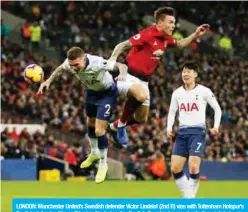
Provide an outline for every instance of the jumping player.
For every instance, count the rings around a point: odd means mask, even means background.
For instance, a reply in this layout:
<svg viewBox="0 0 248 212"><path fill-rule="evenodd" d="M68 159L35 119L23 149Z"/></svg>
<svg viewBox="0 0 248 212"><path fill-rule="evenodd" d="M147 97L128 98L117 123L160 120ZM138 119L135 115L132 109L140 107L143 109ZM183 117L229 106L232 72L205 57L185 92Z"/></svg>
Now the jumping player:
<svg viewBox="0 0 248 212"><path fill-rule="evenodd" d="M88 134L91 146L91 152L88 158L81 164L81 168L87 168L95 161L100 160L98 171L95 180L96 184L104 181L108 169L107 162L107 154L108 142L106 134L109 119L115 106L118 92L116 84L113 79L112 75L107 71L115 71L119 70L120 74L118 75L117 80L125 80L128 67L124 64L106 60L100 57L84 53L83 49L77 47L73 47L68 50L66 60L59 66L55 70L47 80L41 84L37 94L42 94L44 89L48 89L51 83L62 74L67 71L71 73L87 87L85 108L87 116L87 120Z"/></svg>
<svg viewBox="0 0 248 212"><path fill-rule="evenodd" d="M128 40L118 44L115 48L109 60L117 61L118 56L126 50L131 48L126 60L131 76L127 78L127 82L119 82L118 87L121 93L125 95L129 98L125 106L121 117L109 126L112 131L117 131L117 140L121 145L126 146L128 140L125 128L125 126L137 123L146 123L148 117L150 101L148 82L151 75L157 67L161 57L168 46L187 47L191 42L205 34L209 28L209 24L204 24L198 27L195 32L186 38L179 41L176 41L172 36L175 26L175 10L170 7L164 7L156 10L154 14L156 25L154 25L144 29Z"/></svg>

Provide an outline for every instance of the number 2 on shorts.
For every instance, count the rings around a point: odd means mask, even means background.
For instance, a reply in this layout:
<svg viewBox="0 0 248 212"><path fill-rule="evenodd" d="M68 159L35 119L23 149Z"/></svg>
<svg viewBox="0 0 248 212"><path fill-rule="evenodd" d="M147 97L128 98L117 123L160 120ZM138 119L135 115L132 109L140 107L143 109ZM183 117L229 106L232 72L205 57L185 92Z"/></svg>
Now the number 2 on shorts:
<svg viewBox="0 0 248 212"><path fill-rule="evenodd" d="M110 104L106 104L105 107L107 109L104 115L107 116L111 115L110 114L111 106Z"/></svg>

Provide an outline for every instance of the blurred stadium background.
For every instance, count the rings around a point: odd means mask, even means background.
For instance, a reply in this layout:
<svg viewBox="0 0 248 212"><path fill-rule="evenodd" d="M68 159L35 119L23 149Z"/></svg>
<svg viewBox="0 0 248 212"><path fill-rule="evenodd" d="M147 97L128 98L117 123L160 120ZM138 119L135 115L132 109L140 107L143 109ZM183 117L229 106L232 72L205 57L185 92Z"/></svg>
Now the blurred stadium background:
<svg viewBox="0 0 248 212"><path fill-rule="evenodd" d="M179 197L179 193L171 180L170 167L170 158L172 146L165 136L167 116L172 91L181 84L180 71L182 65L187 58L195 58L201 68L200 83L210 87L217 97L223 111L220 133L217 137L207 136L207 145L201 172L201 179L207 181L201 184L198 197L248 197L248 37L248 2L242 2L113 2L90 1L80 2L69 1L57 2L47 2L1 1L1 145L2 211L10 210L12 197L152 197ZM24 81L22 73L27 64L36 63L43 67L46 79L65 58L67 49L74 45L81 46L86 52L108 58L115 45L135 34L144 27L153 24L153 11L160 6L171 6L177 10L177 27L173 37L180 40L194 31L197 25L207 23L211 25L211 32L201 40L197 40L185 50L175 49L168 49L150 82L152 102L149 121L146 125L129 127L129 145L127 150L115 150L110 142L108 181L100 185L88 182L94 178L96 167L81 171L78 166L86 157L89 151L85 122L83 86L69 75L64 75L58 83L54 83L44 97L39 98L35 95L39 85L29 85ZM212 126L213 111L207 109L207 127ZM113 117L119 116L125 100L120 98L118 106ZM138 182L124 182L124 180L137 180ZM207 180L230 180L224 182ZM13 181L24 180L26 182L15 182ZM52 183L46 181L60 181Z"/></svg>

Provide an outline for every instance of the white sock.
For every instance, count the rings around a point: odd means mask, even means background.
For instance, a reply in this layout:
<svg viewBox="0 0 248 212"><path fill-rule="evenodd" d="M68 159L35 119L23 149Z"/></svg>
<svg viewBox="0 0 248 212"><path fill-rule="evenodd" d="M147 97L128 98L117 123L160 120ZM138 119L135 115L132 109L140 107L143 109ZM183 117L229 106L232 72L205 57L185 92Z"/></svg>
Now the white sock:
<svg viewBox="0 0 248 212"><path fill-rule="evenodd" d="M120 121L120 118L118 121L118 127L121 127L126 126L127 123L124 123Z"/></svg>
<svg viewBox="0 0 248 212"><path fill-rule="evenodd" d="M189 198L189 192L188 190L189 186L189 182L185 174L183 176L178 179L175 179L176 184L179 189L181 193L184 198Z"/></svg>
<svg viewBox="0 0 248 212"><path fill-rule="evenodd" d="M91 148L91 154L95 155L99 154L98 143L98 139L96 138L89 137L90 144Z"/></svg>
<svg viewBox="0 0 248 212"><path fill-rule="evenodd" d="M199 179L195 179L189 178L189 194L191 198L195 198L197 192L199 187L200 182Z"/></svg>
<svg viewBox="0 0 248 212"><path fill-rule="evenodd" d="M104 149L100 149L100 158L101 156L100 160L100 164L107 164L107 158L108 148Z"/></svg>
<svg viewBox="0 0 248 212"><path fill-rule="evenodd" d="M117 129L114 125L114 123L111 123L110 125L110 129L114 131L117 131Z"/></svg>

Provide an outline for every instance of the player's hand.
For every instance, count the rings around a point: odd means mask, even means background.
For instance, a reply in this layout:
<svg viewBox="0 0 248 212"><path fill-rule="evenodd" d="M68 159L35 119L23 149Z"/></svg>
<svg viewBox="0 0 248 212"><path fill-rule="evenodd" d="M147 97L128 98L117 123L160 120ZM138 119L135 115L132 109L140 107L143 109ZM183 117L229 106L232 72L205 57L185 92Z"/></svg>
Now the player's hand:
<svg viewBox="0 0 248 212"><path fill-rule="evenodd" d="M208 33L209 28L210 30L210 25L208 24L204 24L202 25L201 25L196 29L195 34L196 39L197 38L202 37L207 31Z"/></svg>
<svg viewBox="0 0 248 212"><path fill-rule="evenodd" d="M48 89L50 85L50 82L48 80L40 84L39 91L38 89L37 95L42 95L45 90L49 90Z"/></svg>
<svg viewBox="0 0 248 212"><path fill-rule="evenodd" d="M209 130L211 135L215 136L218 135L219 131L217 128L213 128Z"/></svg>
<svg viewBox="0 0 248 212"><path fill-rule="evenodd" d="M167 131L167 139L172 142L173 134L173 132L171 131Z"/></svg>
<svg viewBox="0 0 248 212"><path fill-rule="evenodd" d="M126 81L126 74L120 74L114 79L117 81Z"/></svg>

